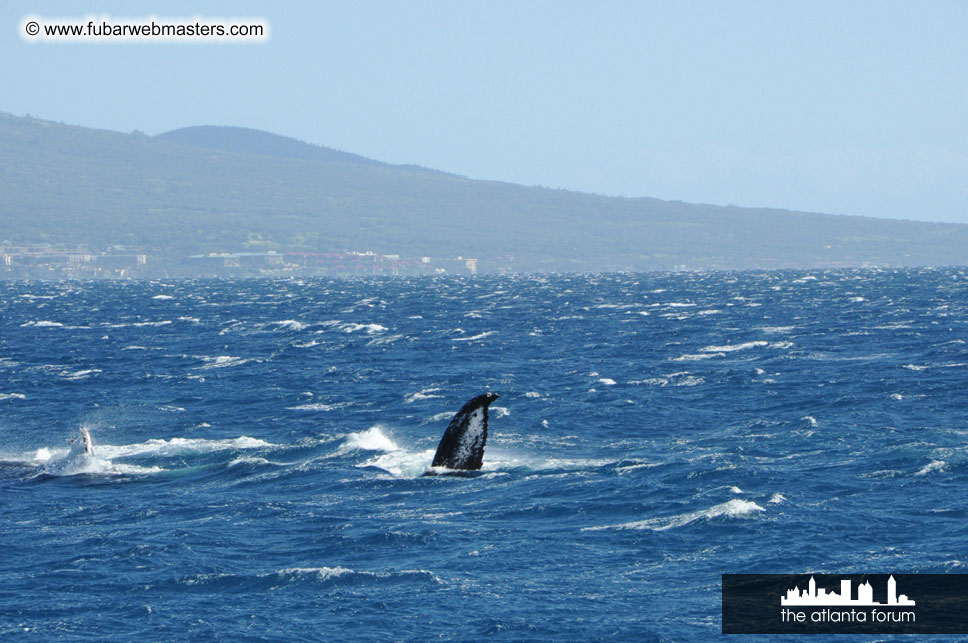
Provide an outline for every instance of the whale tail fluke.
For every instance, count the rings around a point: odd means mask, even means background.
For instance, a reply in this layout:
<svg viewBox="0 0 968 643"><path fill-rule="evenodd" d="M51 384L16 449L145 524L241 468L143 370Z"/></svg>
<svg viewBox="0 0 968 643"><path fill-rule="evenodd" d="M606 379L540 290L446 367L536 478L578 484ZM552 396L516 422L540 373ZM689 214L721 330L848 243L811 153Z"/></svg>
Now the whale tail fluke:
<svg viewBox="0 0 968 643"><path fill-rule="evenodd" d="M487 437L488 419L488 406L500 396L489 392L475 397L463 405L451 420L439 443L432 463L432 467L443 467L456 470L479 470L482 466L484 449Z"/></svg>

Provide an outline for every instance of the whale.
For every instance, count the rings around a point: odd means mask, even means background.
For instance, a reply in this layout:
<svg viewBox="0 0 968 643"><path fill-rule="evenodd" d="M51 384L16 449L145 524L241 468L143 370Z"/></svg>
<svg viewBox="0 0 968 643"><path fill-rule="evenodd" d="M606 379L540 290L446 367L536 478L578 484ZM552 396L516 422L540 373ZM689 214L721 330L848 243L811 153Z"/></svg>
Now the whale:
<svg viewBox="0 0 968 643"><path fill-rule="evenodd" d="M432 463L432 467L440 467L452 470L478 470L482 468L484 450L487 438L488 422L488 406L500 396L489 392L477 396L465 403L450 421L438 445Z"/></svg>
<svg viewBox="0 0 968 643"><path fill-rule="evenodd" d="M75 460L83 456L94 457L93 441L87 428L81 426L78 436L70 440L70 449L66 459L71 460Z"/></svg>

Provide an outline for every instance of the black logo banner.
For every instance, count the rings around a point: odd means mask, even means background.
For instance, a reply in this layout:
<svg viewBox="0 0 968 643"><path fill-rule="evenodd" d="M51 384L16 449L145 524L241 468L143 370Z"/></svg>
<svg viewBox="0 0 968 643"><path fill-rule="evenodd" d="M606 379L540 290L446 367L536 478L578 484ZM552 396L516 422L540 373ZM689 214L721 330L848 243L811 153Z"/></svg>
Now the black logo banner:
<svg viewBox="0 0 968 643"><path fill-rule="evenodd" d="M968 574L773 574L765 575L743 574L723 574L722 579L722 633L727 634L822 634L845 633L870 634L884 633L899 634L968 634Z"/></svg>

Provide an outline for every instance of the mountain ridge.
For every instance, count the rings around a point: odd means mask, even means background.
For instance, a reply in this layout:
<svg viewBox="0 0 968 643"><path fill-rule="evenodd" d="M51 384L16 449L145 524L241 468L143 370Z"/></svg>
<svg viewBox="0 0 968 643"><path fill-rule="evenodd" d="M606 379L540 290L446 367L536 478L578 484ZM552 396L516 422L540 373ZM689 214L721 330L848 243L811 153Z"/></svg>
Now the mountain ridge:
<svg viewBox="0 0 968 643"><path fill-rule="evenodd" d="M491 257L516 270L580 271L761 268L886 265L944 265L968 263L968 225L921 222L759 208L694 204L643 197L615 197L473 179L410 165L393 165L258 130L204 126L177 129L155 137L94 129L0 113L0 240L133 247L159 256L174 257L207 252L284 251L311 252L361 250L409 256L480 257L484 268Z"/></svg>

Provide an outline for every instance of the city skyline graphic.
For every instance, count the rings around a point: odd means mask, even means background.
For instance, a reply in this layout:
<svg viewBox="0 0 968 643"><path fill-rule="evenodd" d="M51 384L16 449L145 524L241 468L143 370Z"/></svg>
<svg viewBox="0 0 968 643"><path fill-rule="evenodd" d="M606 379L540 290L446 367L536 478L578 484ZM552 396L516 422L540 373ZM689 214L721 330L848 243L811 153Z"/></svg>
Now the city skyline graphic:
<svg viewBox="0 0 968 643"><path fill-rule="evenodd" d="M840 580L840 593L835 591L828 593L826 589L817 587L815 579L811 575L807 588L802 590L797 586L787 590L786 594L780 597L781 606L885 606L889 607L914 606L916 602L903 594L897 595L896 581L892 574L887 581L887 603L873 601L873 588L868 580L857 586L857 599L852 599L851 581L847 579Z"/></svg>

